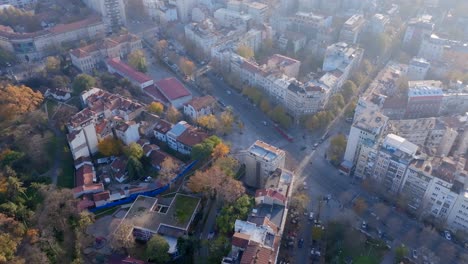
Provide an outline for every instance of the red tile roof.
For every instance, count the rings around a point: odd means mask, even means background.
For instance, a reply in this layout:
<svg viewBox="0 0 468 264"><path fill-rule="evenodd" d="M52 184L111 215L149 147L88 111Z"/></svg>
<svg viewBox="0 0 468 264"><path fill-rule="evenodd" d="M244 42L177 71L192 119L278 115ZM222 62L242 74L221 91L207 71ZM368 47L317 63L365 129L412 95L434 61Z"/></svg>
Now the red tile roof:
<svg viewBox="0 0 468 264"><path fill-rule="evenodd" d="M93 195L93 199L95 202L100 201L106 200L110 198L110 193L109 191L105 191L103 192L97 193Z"/></svg>
<svg viewBox="0 0 468 264"><path fill-rule="evenodd" d="M283 203L286 201L286 197L284 195L277 191L273 189L260 189L262 190L257 190L256 193L255 197L268 196L274 199L276 199L282 201Z"/></svg>
<svg viewBox="0 0 468 264"><path fill-rule="evenodd" d="M104 191L104 187L102 183L96 183L86 186L84 185L73 188L72 191L76 197L77 196L78 196L77 194L91 193L95 193Z"/></svg>
<svg viewBox="0 0 468 264"><path fill-rule="evenodd" d="M150 155L151 165L155 167L160 167L161 163L168 157L170 156L164 152L157 150L156 151L152 151Z"/></svg>
<svg viewBox="0 0 468 264"><path fill-rule="evenodd" d="M107 60L107 64L109 65L121 74L130 79L141 84L152 80L150 77L134 69L125 63L116 58L112 58Z"/></svg>
<svg viewBox="0 0 468 264"><path fill-rule="evenodd" d="M147 94L152 98L157 101L162 102L160 103L166 104L169 102L167 98L162 94L160 90L159 90L153 85L152 85L144 88L143 87L143 91Z"/></svg>
<svg viewBox="0 0 468 264"><path fill-rule="evenodd" d="M276 256L275 251L270 248L267 248L262 246L257 243L253 242L250 242L243 254L240 264L270 264L275 262Z"/></svg>
<svg viewBox="0 0 468 264"><path fill-rule="evenodd" d="M68 32L80 29L89 26L93 24L99 23L101 22L101 18L97 15L93 15L93 16L86 18L86 19L67 24L59 24L48 30L51 32L54 33L61 33Z"/></svg>
<svg viewBox="0 0 468 264"><path fill-rule="evenodd" d="M171 101L183 97L188 96L192 95L191 94L180 81L179 81L173 77L160 80L155 83L155 86L163 93L165 97Z"/></svg>
<svg viewBox="0 0 468 264"><path fill-rule="evenodd" d="M232 238L232 245L241 248L246 248L248 245L250 239L250 235L248 234L239 233L235 232Z"/></svg>
<svg viewBox="0 0 468 264"><path fill-rule="evenodd" d="M89 185L93 184L93 177L94 175L93 166L88 164L84 164L84 166L80 167L75 173L75 186L78 186Z"/></svg>
<svg viewBox="0 0 468 264"><path fill-rule="evenodd" d="M209 136L205 133L194 128L189 128L184 131L178 138L177 136L177 141L187 146L193 147L195 145L200 143Z"/></svg>
<svg viewBox="0 0 468 264"><path fill-rule="evenodd" d="M79 211L81 212L90 207L92 207L96 204L94 202L90 200L85 198L85 199L79 201L77 206Z"/></svg>
<svg viewBox="0 0 468 264"><path fill-rule="evenodd" d="M198 111L206 107L214 105L216 103L216 99L213 97L209 95L205 95L207 96L200 97L196 97L185 104L187 105L191 105L194 109Z"/></svg>

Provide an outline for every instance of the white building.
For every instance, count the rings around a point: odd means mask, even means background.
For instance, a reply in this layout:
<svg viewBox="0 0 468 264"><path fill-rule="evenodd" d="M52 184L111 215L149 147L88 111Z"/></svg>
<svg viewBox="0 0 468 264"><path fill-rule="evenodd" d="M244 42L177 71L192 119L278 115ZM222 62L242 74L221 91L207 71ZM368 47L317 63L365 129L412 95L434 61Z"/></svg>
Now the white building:
<svg viewBox="0 0 468 264"><path fill-rule="evenodd" d="M457 199L452 209L447 218L447 226L455 232L458 230L461 230L465 232L468 231L468 189L464 187L458 195ZM466 186L466 179L465 181L465 186Z"/></svg>
<svg viewBox="0 0 468 264"><path fill-rule="evenodd" d="M369 31L376 34L381 34L385 33L386 27L388 24L390 20L389 16L382 14L378 13L373 15L368 24Z"/></svg>
<svg viewBox="0 0 468 264"><path fill-rule="evenodd" d="M239 27L244 28L246 31L252 19L252 16L248 14L238 12L238 11L228 9L224 8L220 8L215 11L213 15L215 19L219 22L221 26L228 27Z"/></svg>
<svg viewBox="0 0 468 264"><path fill-rule="evenodd" d="M104 22L110 30L119 28L127 24L126 17L125 8L123 0L83 0L86 5L90 8L102 15Z"/></svg>
<svg viewBox="0 0 468 264"><path fill-rule="evenodd" d="M130 145L128 144L136 142L140 139L139 130L139 124L134 122L135 121L129 121L125 122L121 122L115 126L115 131L117 138L119 138L126 145Z"/></svg>
<svg viewBox="0 0 468 264"><path fill-rule="evenodd" d="M323 109L327 102L331 91L322 85L311 83L303 84L293 81L288 87L286 95L286 103L285 105L288 112L298 121L300 116L311 114L318 112Z"/></svg>
<svg viewBox="0 0 468 264"><path fill-rule="evenodd" d="M393 134L387 135L379 149L375 162L373 177L380 181L387 192L398 193L402 186L405 179L406 171L410 163L416 156L419 147L403 138Z"/></svg>
<svg viewBox="0 0 468 264"><path fill-rule="evenodd" d="M349 79L351 73L357 69L361 63L364 51L362 49L351 46L343 42L338 42L328 47L326 51L323 63L322 70L326 72L332 72L339 80L339 84L330 92L334 93L338 92L344 82Z"/></svg>
<svg viewBox="0 0 468 264"><path fill-rule="evenodd" d="M346 149L344 157L344 160L350 162L354 164L360 151L361 145L364 141L369 140L375 143L386 126L388 118L379 112L369 109L364 109L359 115L355 116L353 124L349 133Z"/></svg>
<svg viewBox="0 0 468 264"><path fill-rule="evenodd" d="M242 153L241 160L246 166L245 183L249 186L260 188L263 188L266 181L270 173L274 171L279 168L283 168L285 164L285 151L261 141L257 140L245 153Z"/></svg>
<svg viewBox="0 0 468 264"><path fill-rule="evenodd" d="M123 58L130 53L138 49L142 49L141 39L134 35L130 34L121 35L104 39L83 47L78 48L70 51L70 57L72 61L72 64L83 72L90 72L96 68L97 64L109 58Z"/></svg>
<svg viewBox="0 0 468 264"><path fill-rule="evenodd" d="M20 9L26 9L33 8L35 4L36 4L38 0L0 0L0 5L10 5Z"/></svg>
<svg viewBox="0 0 468 264"><path fill-rule="evenodd" d="M359 40L360 35L366 24L366 21L363 15L360 15L356 14L352 16L351 16L344 24L340 32L339 41L344 42L352 44L356 44Z"/></svg>
<svg viewBox="0 0 468 264"><path fill-rule="evenodd" d="M211 48L215 46L215 44L219 41L221 37L218 32L214 27L214 25L211 20L206 20L200 23L192 23L186 24L184 28L185 34L186 39L194 44L200 50L206 55L211 55Z"/></svg>
<svg viewBox="0 0 468 264"><path fill-rule="evenodd" d="M191 100L185 104L184 105L184 113L185 115L190 117L192 120L196 120L201 117L204 116L212 114L216 104L216 99L209 95L205 95L207 96L200 97L196 97Z"/></svg>

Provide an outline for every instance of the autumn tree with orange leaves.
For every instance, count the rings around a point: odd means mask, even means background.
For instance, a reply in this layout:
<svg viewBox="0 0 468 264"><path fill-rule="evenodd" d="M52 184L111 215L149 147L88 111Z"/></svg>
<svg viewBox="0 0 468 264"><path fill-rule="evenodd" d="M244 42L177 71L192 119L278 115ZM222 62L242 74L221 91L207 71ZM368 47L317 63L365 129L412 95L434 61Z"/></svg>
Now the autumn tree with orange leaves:
<svg viewBox="0 0 468 264"><path fill-rule="evenodd" d="M190 179L187 184L188 188L194 192L200 193L200 192L213 197L218 197L227 202L232 203L245 193L245 189L241 182L236 180L225 173L222 169L217 166L214 166L204 171L197 171Z"/></svg>
<svg viewBox="0 0 468 264"><path fill-rule="evenodd" d="M222 157L224 157L228 154L230 150L229 146L224 143L225 142L221 142L215 146L212 152L212 156L214 159L218 159Z"/></svg>
<svg viewBox="0 0 468 264"><path fill-rule="evenodd" d="M11 120L20 115L36 110L43 101L43 95L39 92L35 92L30 88L24 85L18 86L13 85L9 84L4 84L0 83L0 121Z"/></svg>

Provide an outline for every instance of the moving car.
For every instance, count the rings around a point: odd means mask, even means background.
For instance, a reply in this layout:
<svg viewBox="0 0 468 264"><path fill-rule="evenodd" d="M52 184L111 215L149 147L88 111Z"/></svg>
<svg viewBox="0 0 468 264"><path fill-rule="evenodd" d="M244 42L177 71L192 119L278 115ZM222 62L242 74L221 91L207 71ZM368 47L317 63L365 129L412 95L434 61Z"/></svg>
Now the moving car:
<svg viewBox="0 0 468 264"><path fill-rule="evenodd" d="M304 239L302 237L298 242L298 248L302 248L304 243Z"/></svg>
<svg viewBox="0 0 468 264"><path fill-rule="evenodd" d="M452 239L451 236L450 232L447 230L444 231L444 236L446 239L450 241Z"/></svg>
<svg viewBox="0 0 468 264"><path fill-rule="evenodd" d="M314 213L311 211L309 214L309 220L311 220L311 222L314 218Z"/></svg>

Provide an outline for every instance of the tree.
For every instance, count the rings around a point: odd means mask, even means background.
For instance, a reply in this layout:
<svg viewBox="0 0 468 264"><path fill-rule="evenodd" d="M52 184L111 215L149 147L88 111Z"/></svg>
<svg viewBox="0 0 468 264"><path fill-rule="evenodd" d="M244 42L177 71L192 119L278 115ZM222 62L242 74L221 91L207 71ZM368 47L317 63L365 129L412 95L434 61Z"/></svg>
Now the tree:
<svg viewBox="0 0 468 264"><path fill-rule="evenodd" d="M395 254L396 262L399 263L408 255L409 251L407 247L403 244L402 244L396 248L395 249Z"/></svg>
<svg viewBox="0 0 468 264"><path fill-rule="evenodd" d="M151 113L158 114L156 115L161 115L163 113L164 109L164 105L162 103L158 102L152 102L149 106L148 104L147 110Z"/></svg>
<svg viewBox="0 0 468 264"><path fill-rule="evenodd" d="M270 115L273 120L274 121L278 123L279 123L280 126L284 128L288 128L290 127L292 123L292 119L291 117L287 115L285 110L282 106L278 105L271 111Z"/></svg>
<svg viewBox="0 0 468 264"><path fill-rule="evenodd" d="M96 85L96 79L91 76L87 74L80 74L78 75L77 75L72 84L72 88L75 93L75 94L79 94L84 91L90 89Z"/></svg>
<svg viewBox="0 0 468 264"><path fill-rule="evenodd" d="M192 149L191 155L193 160L203 160L211 156L211 154L214 148L217 145L222 142L218 137L214 136L210 136L210 137L206 139L200 143L195 145Z"/></svg>
<svg viewBox="0 0 468 264"><path fill-rule="evenodd" d="M367 204L364 199L360 198L357 198L354 203L353 208L356 213L360 215L361 214L368 208Z"/></svg>
<svg viewBox="0 0 468 264"><path fill-rule="evenodd" d="M295 195L291 198L290 205L293 208L301 212L304 212L306 209L310 201L309 197L305 194L303 193L299 193L301 194Z"/></svg>
<svg viewBox="0 0 468 264"><path fill-rule="evenodd" d="M218 166L214 166L204 171L198 171L192 176L190 178L187 184L187 187L194 192L200 192L213 197L217 196L229 203L232 203L242 195L244 194L245 190L241 182L236 180L229 176L222 170Z"/></svg>
<svg viewBox="0 0 468 264"><path fill-rule="evenodd" d="M217 160L218 159L224 157L229 153L230 149L228 145L227 145L223 142L222 142L218 144L213 148L212 154L211 154L213 158Z"/></svg>
<svg viewBox="0 0 468 264"><path fill-rule="evenodd" d="M180 120L181 116L180 112L174 107L172 106L170 107L169 107L166 113L166 118L169 122L174 123L178 122Z"/></svg>
<svg viewBox="0 0 468 264"><path fill-rule="evenodd" d="M263 98L260 103L260 108L264 113L268 113L271 109L271 106L269 100L265 98Z"/></svg>
<svg viewBox="0 0 468 264"><path fill-rule="evenodd" d="M111 235L110 244L110 245L112 249L121 251L123 249L131 249L135 247L135 242L131 233L133 229L132 225L124 221L117 227L117 228L113 234Z"/></svg>
<svg viewBox="0 0 468 264"><path fill-rule="evenodd" d="M237 50L237 53L241 56L246 59L250 59L254 57L254 51L249 47L245 45L240 45Z"/></svg>
<svg viewBox="0 0 468 264"><path fill-rule="evenodd" d="M98 145L98 150L102 155L107 156L117 156L121 154L122 152L123 145L121 141L112 137L107 137L99 142Z"/></svg>
<svg viewBox="0 0 468 264"><path fill-rule="evenodd" d="M357 91L357 87L354 83L353 81L349 80L345 82L342 87L342 95L345 101L348 102L356 92Z"/></svg>
<svg viewBox="0 0 468 264"><path fill-rule="evenodd" d="M155 49L158 56L162 56L165 53L168 46L168 42L164 39L160 39L155 45Z"/></svg>
<svg viewBox="0 0 468 264"><path fill-rule="evenodd" d="M161 168L159 172L159 176L162 183L165 184L169 183L172 179L174 179L179 168L178 164L176 163L174 159L170 157L166 157L162 163L161 164Z"/></svg>
<svg viewBox="0 0 468 264"><path fill-rule="evenodd" d="M140 160L134 156L130 156L128 159L127 166L127 168L126 166L130 179L136 180L142 176L143 176L144 169L143 171L143 166Z"/></svg>
<svg viewBox="0 0 468 264"><path fill-rule="evenodd" d="M190 60L184 57L185 58L180 58L179 62L179 66L181 70L185 75L190 76L194 73L195 69L196 68L194 63Z"/></svg>
<svg viewBox="0 0 468 264"><path fill-rule="evenodd" d="M224 156L217 159L216 160L214 164L214 166L216 166L220 168L226 175L233 178L236 172L239 168L239 161L232 157L226 156Z"/></svg>
<svg viewBox="0 0 468 264"><path fill-rule="evenodd" d="M62 75L55 75L52 80L52 84L54 88L61 88L68 87L70 83L70 79L66 76Z"/></svg>
<svg viewBox="0 0 468 264"><path fill-rule="evenodd" d="M226 133L230 133L232 130L234 119L234 115L233 117L232 111L227 110L223 112L222 112L220 116L220 117L222 132Z"/></svg>
<svg viewBox="0 0 468 264"><path fill-rule="evenodd" d="M19 115L22 115L36 110L39 105L43 102L43 97L41 93L33 91L32 89L24 85L16 86L9 84L0 83L0 121L4 121L13 119Z"/></svg>
<svg viewBox="0 0 468 264"><path fill-rule="evenodd" d="M16 63L16 58L14 54L6 50L1 47L0 48L0 67L6 67L8 62L11 66L12 65Z"/></svg>
<svg viewBox="0 0 468 264"><path fill-rule="evenodd" d="M128 55L128 59L129 65L141 72L145 73L146 71L147 73L147 64L145 55L143 51L141 50L135 50Z"/></svg>
<svg viewBox="0 0 468 264"><path fill-rule="evenodd" d="M168 253L169 249L169 245L165 239L160 235L155 233L147 243L147 245L145 251L145 257L155 263L160 263L162 264L167 262L171 259Z"/></svg>
<svg viewBox="0 0 468 264"><path fill-rule="evenodd" d="M232 232L234 228L234 224L237 219L242 220L246 220L251 209L253 205L252 199L247 195L243 195L237 199L234 203L229 205L225 205L222 209L219 216L216 219L216 224L220 233L223 234L228 234Z"/></svg>
<svg viewBox="0 0 468 264"><path fill-rule="evenodd" d="M59 72L60 70L60 61L57 57L53 56L50 56L46 58L46 62L45 67L46 71L50 74L55 74Z"/></svg>
<svg viewBox="0 0 468 264"><path fill-rule="evenodd" d="M317 241L321 240L323 232L322 228L318 226L314 226L312 229L312 239Z"/></svg>
<svg viewBox="0 0 468 264"><path fill-rule="evenodd" d="M211 131L215 130L218 126L218 121L214 115L210 114L211 115L205 115L198 118L197 121L198 125L202 127L207 130Z"/></svg>
<svg viewBox="0 0 468 264"><path fill-rule="evenodd" d="M139 160L140 159L142 158L144 154L143 149L138 143L132 142L126 148L125 146L124 152L127 157L134 157Z"/></svg>
<svg viewBox="0 0 468 264"><path fill-rule="evenodd" d="M341 93L336 93L338 94L333 95L328 103L327 108L330 111L336 114L337 113L344 107L345 103L343 96Z"/></svg>
<svg viewBox="0 0 468 264"><path fill-rule="evenodd" d="M341 162L343 158L347 143L345 136L341 134L335 136L331 139L329 148L327 152L327 156L328 156L333 165L338 166Z"/></svg>

